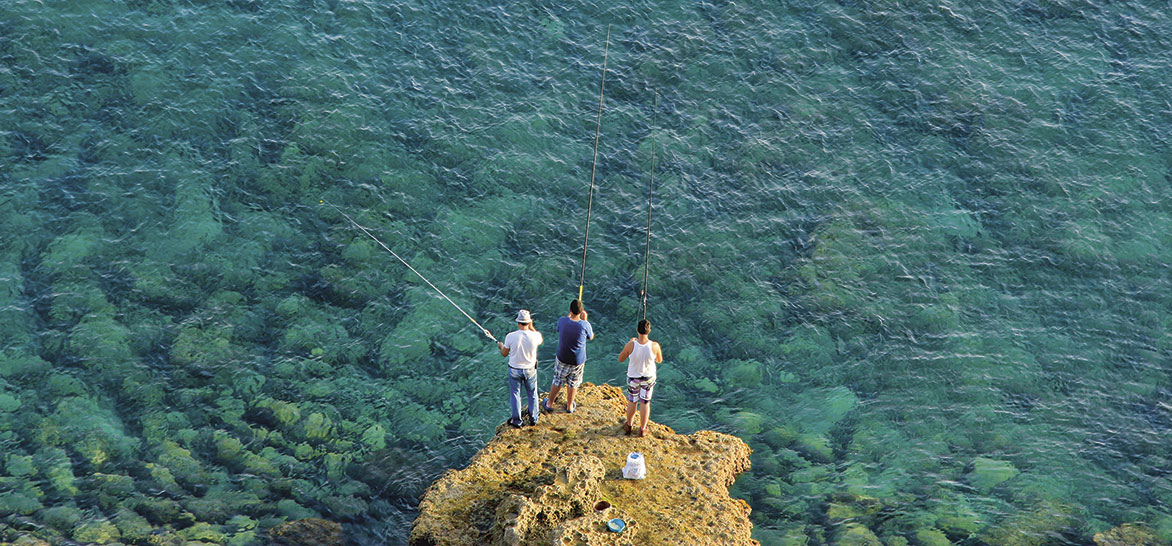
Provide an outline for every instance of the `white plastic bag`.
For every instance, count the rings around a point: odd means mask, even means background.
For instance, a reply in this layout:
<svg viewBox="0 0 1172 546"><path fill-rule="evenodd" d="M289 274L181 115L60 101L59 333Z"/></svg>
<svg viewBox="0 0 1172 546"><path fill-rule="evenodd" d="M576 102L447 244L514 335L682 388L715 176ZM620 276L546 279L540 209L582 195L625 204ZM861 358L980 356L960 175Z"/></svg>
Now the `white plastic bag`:
<svg viewBox="0 0 1172 546"><path fill-rule="evenodd" d="M646 476L646 468L643 456L638 452L631 452L627 458L625 467L623 469L623 477L627 479L644 479Z"/></svg>

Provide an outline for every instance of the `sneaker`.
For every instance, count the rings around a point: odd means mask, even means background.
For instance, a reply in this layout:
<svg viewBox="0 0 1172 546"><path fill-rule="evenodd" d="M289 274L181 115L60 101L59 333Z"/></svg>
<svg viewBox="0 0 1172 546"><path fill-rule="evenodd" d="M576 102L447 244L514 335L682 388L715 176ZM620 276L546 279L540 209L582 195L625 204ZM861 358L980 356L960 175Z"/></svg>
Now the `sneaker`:
<svg viewBox="0 0 1172 546"><path fill-rule="evenodd" d="M567 412L571 414L575 412L576 408L576 404L570 404L567 408Z"/></svg>
<svg viewBox="0 0 1172 546"><path fill-rule="evenodd" d="M522 423L520 422L516 422L511 418L506 422L510 427L518 429L522 427Z"/></svg>
<svg viewBox="0 0 1172 546"><path fill-rule="evenodd" d="M543 411L547 413L551 413L555 411L548 404L548 399L541 403L541 407Z"/></svg>
<svg viewBox="0 0 1172 546"><path fill-rule="evenodd" d="M522 424L525 426L536 426L537 420L527 413L522 416Z"/></svg>

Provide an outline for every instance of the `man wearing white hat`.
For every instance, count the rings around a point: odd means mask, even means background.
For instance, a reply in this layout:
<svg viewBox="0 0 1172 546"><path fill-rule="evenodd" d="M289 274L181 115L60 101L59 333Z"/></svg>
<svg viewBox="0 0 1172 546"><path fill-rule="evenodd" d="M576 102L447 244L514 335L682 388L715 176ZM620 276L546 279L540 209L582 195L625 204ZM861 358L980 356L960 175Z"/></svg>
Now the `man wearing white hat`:
<svg viewBox="0 0 1172 546"><path fill-rule="evenodd" d="M537 347L543 343L543 335L534 328L532 318L528 310L523 309L518 312L516 319L518 330L508 333L503 343L497 342L501 355L509 358L508 382L510 394L509 399L511 414L508 424L516 428L522 427L520 391L523 385L526 391L531 425L536 425L539 417L536 364L537 360Z"/></svg>

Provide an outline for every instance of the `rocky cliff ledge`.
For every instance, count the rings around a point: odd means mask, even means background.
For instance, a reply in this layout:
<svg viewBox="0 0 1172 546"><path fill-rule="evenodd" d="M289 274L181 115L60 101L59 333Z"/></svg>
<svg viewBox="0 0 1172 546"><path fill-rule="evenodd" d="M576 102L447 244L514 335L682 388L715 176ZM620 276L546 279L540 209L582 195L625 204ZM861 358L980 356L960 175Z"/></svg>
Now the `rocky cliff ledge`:
<svg viewBox="0 0 1172 546"><path fill-rule="evenodd" d="M576 413L543 414L539 426L514 429L502 424L493 440L462 470L447 472L425 492L410 538L411 546L501 545L758 545L751 537L750 508L743 500L729 498L728 489L737 475L749 468L750 448L738 438L708 430L682 436L666 426L651 423L645 438L626 437L622 428L626 402L620 387L585 384L578 392ZM643 453L648 473L644 480L623 480L622 469L630 452ZM608 531L606 521L620 517L628 526L620 534ZM607 501L612 507L596 512L598 502Z"/></svg>

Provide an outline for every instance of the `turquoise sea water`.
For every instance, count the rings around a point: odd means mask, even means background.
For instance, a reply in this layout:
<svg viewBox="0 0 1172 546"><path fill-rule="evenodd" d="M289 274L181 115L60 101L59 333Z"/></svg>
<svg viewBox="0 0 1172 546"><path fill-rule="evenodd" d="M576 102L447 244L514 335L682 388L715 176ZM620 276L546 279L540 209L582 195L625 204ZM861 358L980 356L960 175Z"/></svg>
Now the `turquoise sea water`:
<svg viewBox="0 0 1172 546"><path fill-rule="evenodd" d="M584 296L599 337L590 346L587 381L618 383L626 369L614 360L640 313L646 195L653 146L656 184L648 315L666 352L652 418L683 432L711 428L737 435L754 447L753 468L733 488L752 505L755 536L764 544L1090 544L1093 533L1137 521L1172 542L1172 79L1172 6L1166 1L637 2L626 4L374 2L370 1L8 1L0 6L0 540L25 535L84 542L260 544L268 528L287 519L316 515L344 523L355 542L404 544L421 490L446 469L463 466L505 418L504 361L476 328L322 200L347 210L500 337L518 307L530 308L547 337L577 288L606 27L612 30ZM539 382L548 386L553 346L543 349Z"/></svg>

